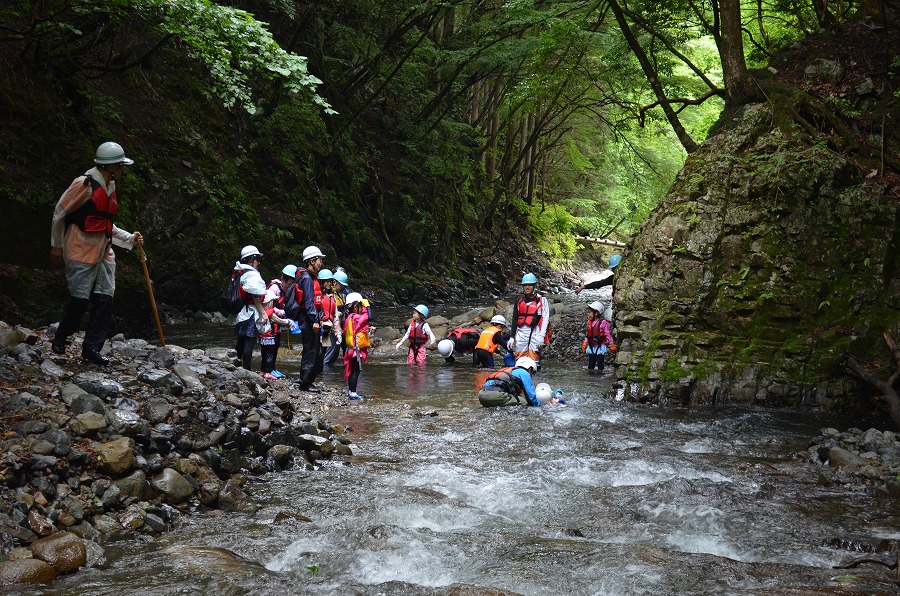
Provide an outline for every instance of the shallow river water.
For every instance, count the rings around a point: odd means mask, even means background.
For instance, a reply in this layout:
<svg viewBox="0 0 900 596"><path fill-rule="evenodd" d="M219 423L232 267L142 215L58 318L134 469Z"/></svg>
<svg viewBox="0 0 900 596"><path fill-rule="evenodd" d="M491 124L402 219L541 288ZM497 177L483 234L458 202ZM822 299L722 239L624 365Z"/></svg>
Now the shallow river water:
<svg viewBox="0 0 900 596"><path fill-rule="evenodd" d="M549 362L536 379L564 389L568 404L535 408L482 409L475 398L476 373L467 363L448 366L435 354L422 369L409 367L394 351L364 366L359 390L368 399L328 413L329 420L351 427L354 456L324 463L319 469L272 474L252 481L248 488L262 506L256 515L225 513L184 516L181 528L160 537L107 545L107 567L83 571L31 594L447 594L454 585L480 586L529 595L893 593L886 571L836 570L831 566L861 555L840 545L899 538L897 505L817 485L817 473L795 474L796 468L815 468L795 456L822 427L849 424L805 410L686 409L666 410L616 401L609 393L610 376L589 375L582 363ZM339 369L324 373L325 386L343 387Z"/></svg>

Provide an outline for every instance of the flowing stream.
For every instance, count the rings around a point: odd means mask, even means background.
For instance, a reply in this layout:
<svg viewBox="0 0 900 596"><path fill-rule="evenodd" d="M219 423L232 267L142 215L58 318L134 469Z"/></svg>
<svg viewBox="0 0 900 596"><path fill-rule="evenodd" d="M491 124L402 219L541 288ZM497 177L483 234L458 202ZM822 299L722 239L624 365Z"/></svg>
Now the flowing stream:
<svg viewBox="0 0 900 596"><path fill-rule="evenodd" d="M564 389L568 404L535 408L483 409L474 397L479 374L466 361L450 366L432 354L425 368L412 368L394 351L364 366L359 390L368 399L328 413L329 420L351 427L354 456L323 463L319 469L283 472L252 480L249 488L262 507L253 515L218 512L185 516L180 528L163 536L106 545L107 565L62 579L32 594L447 594L454 585L479 586L530 595L667 594L755 593L759 594L867 593L891 588L885 571L833 570L834 565L861 555L845 546L899 538L897 504L818 485L816 468L795 456L822 427L850 425L813 411L722 408L667 410L619 402L610 394L611 376L589 375L583 363L549 362L536 379ZM325 371L325 386L344 387L340 369Z"/></svg>

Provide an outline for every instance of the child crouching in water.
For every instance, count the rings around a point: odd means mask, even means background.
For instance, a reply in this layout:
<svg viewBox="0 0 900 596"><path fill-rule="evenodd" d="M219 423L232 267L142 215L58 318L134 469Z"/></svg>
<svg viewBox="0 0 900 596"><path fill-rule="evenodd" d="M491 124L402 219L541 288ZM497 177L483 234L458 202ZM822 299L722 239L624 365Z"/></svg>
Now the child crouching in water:
<svg viewBox="0 0 900 596"><path fill-rule="evenodd" d="M594 301L588 307L588 320L586 324L586 335L581 348L588 356L588 369L592 370L596 367L601 374L604 369L604 355L610 351L615 352L616 348L612 337L610 323L600 315L606 307L599 301Z"/></svg>
<svg viewBox="0 0 900 596"><path fill-rule="evenodd" d="M419 304L414 309L411 322L405 334L396 345L396 349L399 350L403 342L409 340L409 346L407 360L407 365L424 365L426 360L426 342L429 346L435 343L436 339L429 325L426 320L429 315L429 309L423 304Z"/></svg>
<svg viewBox="0 0 900 596"><path fill-rule="evenodd" d="M348 383L348 397L352 400L364 399L357 392L358 379L361 372L361 363L367 361L368 348L370 347L369 336L369 316L368 309L364 307L362 296L355 291L346 296L346 317L343 324L346 351L344 355L344 378Z"/></svg>

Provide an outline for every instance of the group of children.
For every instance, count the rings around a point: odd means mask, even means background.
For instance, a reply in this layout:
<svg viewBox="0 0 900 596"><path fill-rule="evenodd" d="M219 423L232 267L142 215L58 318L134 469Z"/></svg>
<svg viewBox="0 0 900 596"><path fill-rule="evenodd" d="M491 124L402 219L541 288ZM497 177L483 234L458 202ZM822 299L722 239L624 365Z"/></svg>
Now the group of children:
<svg viewBox="0 0 900 596"><path fill-rule="evenodd" d="M297 321L289 318L285 310L288 296L295 291L294 286L302 269L290 264L283 268L280 276L266 284L258 270L263 255L254 245L248 245L242 249L240 259L235 265L233 275L239 276L241 294L244 298L243 307L235 316L236 349L244 367L250 370L254 346L259 342L261 353L261 377L273 380L286 376L275 368L283 325L289 327L293 333L302 331ZM348 398L363 399L357 392L358 380L362 365L368 357L371 309L367 300L349 288L349 276L339 266L335 271L325 268L319 270L314 281L313 289L317 323L318 341L314 342L316 369L320 372L325 364L334 364L343 351L344 377L348 384Z"/></svg>
<svg viewBox="0 0 900 596"><path fill-rule="evenodd" d="M313 288L316 317L315 332L307 325L301 328L285 309L301 272L311 272L291 264L283 268L280 276L266 284L258 270L263 255L254 245L247 245L243 250L232 274L239 276L243 307L235 316L236 349L244 367L250 369L254 344L259 343L261 351L261 375L269 380L285 377L275 367L283 326L288 326L292 332L316 333L319 337L312 345L315 349L316 372L320 372L325 364L334 364L343 351L344 373L350 399L362 399L357 390L362 364L367 361L370 346L371 310L368 301L348 287L349 278L340 266L335 271L320 267L313 281ZM474 365L490 369L494 368L493 354L498 350L506 354L505 361L513 357L514 337L508 341L507 320L501 315L495 315L484 330L471 329L451 331L438 345L438 351L451 363L454 351L472 351ZM616 351L609 322L601 315L606 308L599 300L588 305L588 317L582 349L588 356L588 369L603 371L605 354ZM408 341L407 361L408 365L423 365L426 360L426 349L437 341L427 321L429 310L425 304L414 307L409 327L396 345L398 350ZM533 290L532 274L527 274L522 285ZM547 313L538 310L537 322ZM311 247L318 256L322 253L315 247ZM311 344L304 341L304 351Z"/></svg>

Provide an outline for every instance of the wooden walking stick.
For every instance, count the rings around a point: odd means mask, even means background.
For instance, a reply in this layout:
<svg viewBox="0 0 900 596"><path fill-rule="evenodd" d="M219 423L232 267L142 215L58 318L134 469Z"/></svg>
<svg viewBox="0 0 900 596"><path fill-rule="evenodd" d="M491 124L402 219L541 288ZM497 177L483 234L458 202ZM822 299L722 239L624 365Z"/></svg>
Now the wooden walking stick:
<svg viewBox="0 0 900 596"><path fill-rule="evenodd" d="M146 256L141 245L137 244L139 254L143 268L145 278L147 285L153 311L160 341L162 346L165 347L166 345L155 299L151 281L148 269Z"/></svg>

